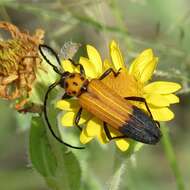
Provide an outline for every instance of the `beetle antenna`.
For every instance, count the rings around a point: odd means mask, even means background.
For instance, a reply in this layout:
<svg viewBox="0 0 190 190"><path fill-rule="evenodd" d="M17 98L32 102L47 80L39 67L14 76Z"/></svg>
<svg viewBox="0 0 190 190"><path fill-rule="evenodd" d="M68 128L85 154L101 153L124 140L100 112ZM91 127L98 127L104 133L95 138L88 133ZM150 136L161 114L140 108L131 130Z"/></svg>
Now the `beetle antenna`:
<svg viewBox="0 0 190 190"><path fill-rule="evenodd" d="M79 147L73 146L65 142L57 136L53 130L49 120L48 118L47 109L47 102L49 94L52 90L53 89L59 84L59 82L55 82L49 86L47 91L45 95L44 104L44 108L43 108L45 119L49 129L52 134L56 139L56 140L65 145L71 148L78 149L84 149L84 147Z"/></svg>
<svg viewBox="0 0 190 190"><path fill-rule="evenodd" d="M43 44L40 44L39 47L40 54L41 54L48 64L52 66L53 70L60 75L62 75L62 72L60 71L59 70L56 66L52 64L48 58L46 56L43 51L43 48L46 48L47 49L53 54L57 61L60 66L61 64L60 60L57 54L52 48L47 45Z"/></svg>

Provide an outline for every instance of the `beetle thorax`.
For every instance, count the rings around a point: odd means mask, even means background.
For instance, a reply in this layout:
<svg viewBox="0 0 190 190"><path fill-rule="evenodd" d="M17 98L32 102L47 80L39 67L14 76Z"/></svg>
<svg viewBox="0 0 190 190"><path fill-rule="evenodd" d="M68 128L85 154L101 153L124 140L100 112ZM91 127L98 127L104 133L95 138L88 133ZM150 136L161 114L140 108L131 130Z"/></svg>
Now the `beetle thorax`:
<svg viewBox="0 0 190 190"><path fill-rule="evenodd" d="M64 84L65 92L70 96L78 96L82 93L82 89L86 86L87 86L88 82L88 80L82 75L78 73L72 73L67 77L65 79Z"/></svg>

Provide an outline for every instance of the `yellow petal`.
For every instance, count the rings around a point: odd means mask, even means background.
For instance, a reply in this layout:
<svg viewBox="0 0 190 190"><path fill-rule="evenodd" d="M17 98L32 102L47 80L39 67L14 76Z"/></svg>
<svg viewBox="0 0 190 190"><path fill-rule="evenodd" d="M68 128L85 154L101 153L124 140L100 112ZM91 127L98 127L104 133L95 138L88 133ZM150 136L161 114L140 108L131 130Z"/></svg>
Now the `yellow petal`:
<svg viewBox="0 0 190 190"><path fill-rule="evenodd" d="M135 76L136 78L137 79L143 83L147 82L150 79L157 64L158 59L156 57L155 58L151 49L146 49L148 50L143 51L132 63L129 69L129 73Z"/></svg>
<svg viewBox="0 0 190 190"><path fill-rule="evenodd" d="M150 104L151 104L158 107L166 107L170 105L170 101L162 95L158 94L145 94L144 97L149 105Z"/></svg>
<svg viewBox="0 0 190 190"><path fill-rule="evenodd" d="M75 68L69 60L62 60L61 63L62 67L64 71L69 71L67 72L73 73L75 69Z"/></svg>
<svg viewBox="0 0 190 190"><path fill-rule="evenodd" d="M85 130L82 130L81 134L80 135L80 141L82 144L86 144L87 143L93 139L93 137L89 137L86 133Z"/></svg>
<svg viewBox="0 0 190 190"><path fill-rule="evenodd" d="M120 140L115 140L117 147L122 151L126 151L129 147L129 141L128 143L126 139L118 139Z"/></svg>
<svg viewBox="0 0 190 190"><path fill-rule="evenodd" d="M61 124L65 127L69 127L74 126L74 122L75 114L74 112L68 112L64 113L64 114L61 118Z"/></svg>
<svg viewBox="0 0 190 190"><path fill-rule="evenodd" d="M147 64L148 65L144 68L145 69L141 71L140 80L141 83L145 83L149 80L150 80L157 65L158 59L159 58L153 58L153 60Z"/></svg>
<svg viewBox="0 0 190 190"><path fill-rule="evenodd" d="M92 64L92 62L88 59L84 57L80 57L79 63L82 65L83 65L85 72L86 76L90 78L97 78L99 75L96 71L94 64Z"/></svg>
<svg viewBox="0 0 190 190"><path fill-rule="evenodd" d="M179 97L175 96L177 95L171 94L165 94L167 95L162 95L163 97L167 99L170 104L179 103Z"/></svg>
<svg viewBox="0 0 190 190"><path fill-rule="evenodd" d="M89 59L94 65L95 69L98 74L101 74L102 72L102 61L99 53L93 46L89 45L87 45L87 52Z"/></svg>
<svg viewBox="0 0 190 190"><path fill-rule="evenodd" d="M102 121L94 117L95 118L93 118L89 121L88 122L86 127L86 131L87 135L92 137L97 136L99 136L101 133L102 125Z"/></svg>
<svg viewBox="0 0 190 190"><path fill-rule="evenodd" d="M72 111L79 107L79 105L78 100L74 99L70 99L68 100L61 100L57 101L56 106L57 108L67 111Z"/></svg>
<svg viewBox="0 0 190 190"><path fill-rule="evenodd" d="M157 82L153 82L149 84L144 87L144 92L148 94L148 93L151 94L149 93L162 94L169 94L177 91L181 88L180 84L172 82L158 81Z"/></svg>
<svg viewBox="0 0 190 190"><path fill-rule="evenodd" d="M105 71L110 68L113 68L113 66L109 60L107 59L105 59L104 62L103 66L104 70Z"/></svg>
<svg viewBox="0 0 190 190"><path fill-rule="evenodd" d="M174 114L170 109L166 107L162 108L155 108L149 107L154 119L154 120L159 121L168 121L173 119L174 118Z"/></svg>
<svg viewBox="0 0 190 190"><path fill-rule="evenodd" d="M152 61L153 57L153 53L152 49L147 49L145 50L139 54L137 58L132 62L130 66L129 71L130 74L134 72L134 71L140 69L138 68L142 66L143 68L144 66L145 65L151 61Z"/></svg>
<svg viewBox="0 0 190 190"><path fill-rule="evenodd" d="M114 67L117 72L120 68L121 68L125 67L123 57L118 44L113 40L112 42L111 40L110 49L110 53Z"/></svg>
<svg viewBox="0 0 190 190"><path fill-rule="evenodd" d="M64 113L64 114L61 118L61 123L64 127L68 127L75 126L74 121L74 120L76 116L77 112L71 112L73 111L69 112ZM86 122L88 118L88 115L82 114L80 119L79 124L80 125Z"/></svg>

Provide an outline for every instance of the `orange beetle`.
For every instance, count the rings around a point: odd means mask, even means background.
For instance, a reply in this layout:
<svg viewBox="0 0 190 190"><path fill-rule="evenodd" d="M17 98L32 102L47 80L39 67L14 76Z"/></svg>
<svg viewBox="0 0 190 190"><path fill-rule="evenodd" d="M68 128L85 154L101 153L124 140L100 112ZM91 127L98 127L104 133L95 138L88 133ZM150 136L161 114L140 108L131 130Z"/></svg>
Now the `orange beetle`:
<svg viewBox="0 0 190 190"><path fill-rule="evenodd" d="M80 67L80 73L61 72L57 67L50 62L43 52L43 49L50 51L56 59L60 65L60 60L56 53L53 49L46 45L40 45L39 50L41 54L48 64L50 64L56 73L57 73L61 76L60 80L50 85L46 93L44 101L44 113L47 124L51 132L56 139L67 146L78 149L82 149L84 147L79 147L73 146L63 141L63 140L56 136L50 124L47 114L47 105L48 95L55 86L59 85L64 88L65 92L62 98L64 99L68 98L77 97L80 105L80 108L75 118L75 124L81 131L82 127L78 125L83 108L84 109L103 121L104 125L104 130L106 135L109 140L121 138L130 138L137 141L148 144L155 144L159 141L161 137L161 133L159 123L153 119L152 115L148 106L145 99L141 97L127 97L123 98L104 83L101 81L106 77L112 72L116 78L120 71L116 72L111 68L107 70L97 79L93 79L89 81L85 76L84 68L81 64L77 64L72 60L70 59L71 63L76 67ZM133 105L130 101L138 101L144 103L149 114L140 109ZM120 136L112 137L108 128L107 125L119 131L122 135Z"/></svg>

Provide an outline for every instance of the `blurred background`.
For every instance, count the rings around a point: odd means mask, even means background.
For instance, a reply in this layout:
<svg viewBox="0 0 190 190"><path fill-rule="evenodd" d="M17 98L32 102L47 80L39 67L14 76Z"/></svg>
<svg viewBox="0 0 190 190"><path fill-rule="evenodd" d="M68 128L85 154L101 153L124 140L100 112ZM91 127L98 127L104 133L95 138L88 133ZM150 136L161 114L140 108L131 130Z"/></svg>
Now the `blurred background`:
<svg viewBox="0 0 190 190"><path fill-rule="evenodd" d="M159 59L157 71L154 78L179 82L183 85L183 89L179 92L180 100L180 104L171 107L175 113L175 119L167 123L167 125L179 168L181 180L185 185L186 189L190 189L190 155L189 151L190 143L189 137L190 129L189 125L190 121L190 50L190 5L188 0L94 0L26 0L0 0L0 20L10 22L16 25L22 30L28 31L32 34L36 28L41 28L45 30L45 43L60 51L65 42L71 41L80 43L82 46L75 58L81 54L85 55L85 45L90 44L96 47L101 53L102 57L109 57L108 45L110 40L114 39L118 42L128 64L140 51L146 48L152 48ZM42 177L30 167L30 163L28 159L27 151L29 123L29 118L23 117L19 115L11 109L8 102L0 100L0 120L1 124L0 129L0 190L44 190L48 189ZM138 190L160 190L177 189L175 174L171 168L171 164L166 155L163 146L163 142L155 146L149 146L145 145L136 155L129 160L122 178L121 189ZM108 145L105 151L95 142L90 145L94 151L91 151L88 156L89 169L94 168L96 174L101 179L100 183L106 188L105 181L111 180L111 168L114 163L113 154L113 145Z"/></svg>

